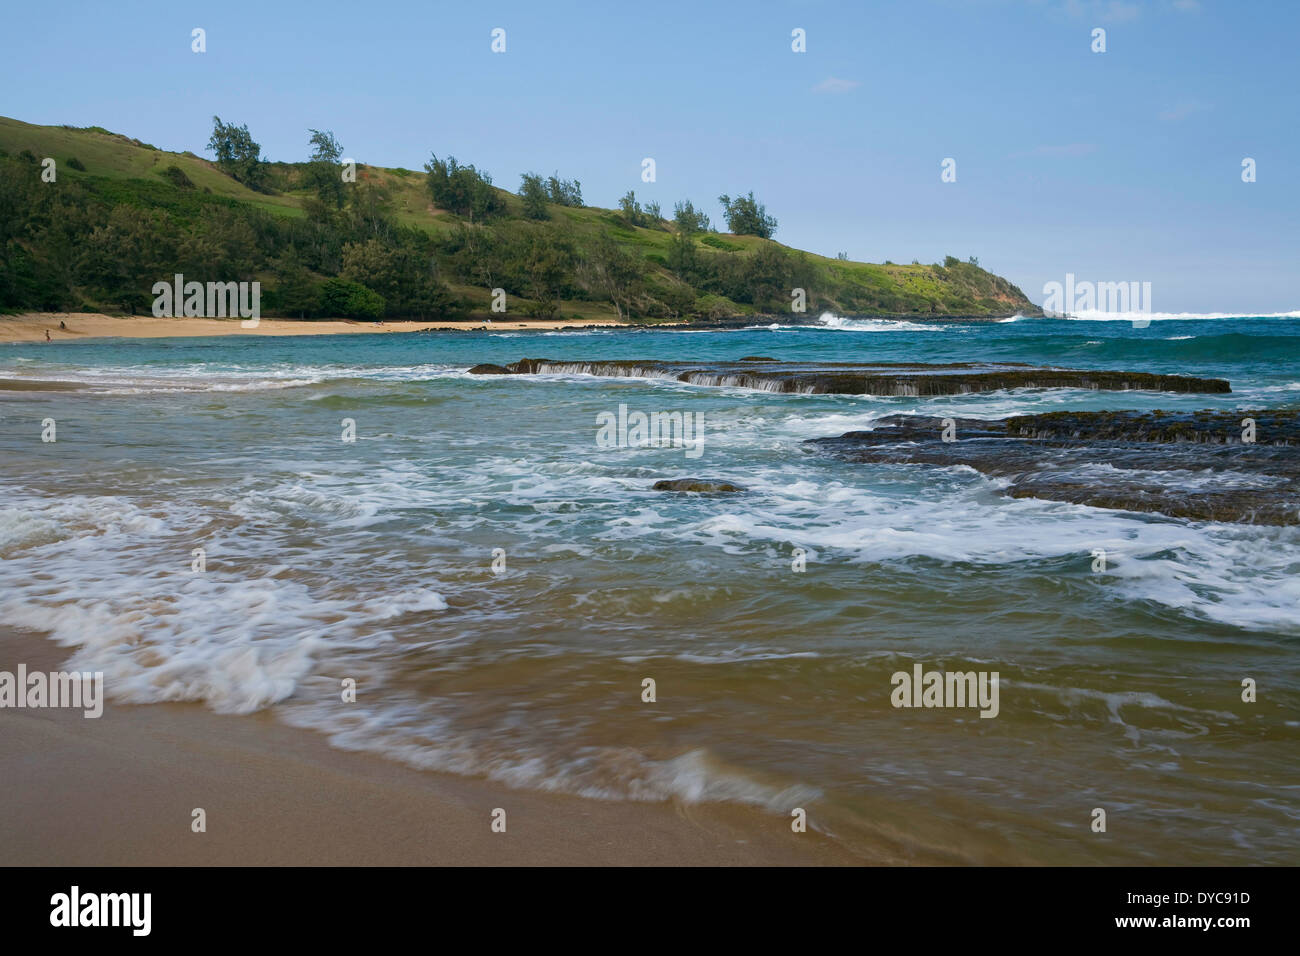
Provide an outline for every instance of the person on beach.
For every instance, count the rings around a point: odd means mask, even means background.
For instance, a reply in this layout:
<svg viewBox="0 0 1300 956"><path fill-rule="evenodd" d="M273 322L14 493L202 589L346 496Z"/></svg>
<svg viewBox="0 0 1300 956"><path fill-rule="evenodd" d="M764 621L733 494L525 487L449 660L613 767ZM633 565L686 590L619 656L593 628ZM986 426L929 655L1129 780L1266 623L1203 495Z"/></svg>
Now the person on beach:
<svg viewBox="0 0 1300 956"><path fill-rule="evenodd" d="M45 342L51 342L50 330L46 329L45 332Z"/></svg>

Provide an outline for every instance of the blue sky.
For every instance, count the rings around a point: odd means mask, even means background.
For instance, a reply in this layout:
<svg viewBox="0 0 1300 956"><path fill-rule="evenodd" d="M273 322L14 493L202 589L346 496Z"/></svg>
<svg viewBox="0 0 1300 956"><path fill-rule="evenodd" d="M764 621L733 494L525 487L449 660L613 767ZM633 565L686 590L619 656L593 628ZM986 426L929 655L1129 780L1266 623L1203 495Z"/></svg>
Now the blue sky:
<svg viewBox="0 0 1300 956"><path fill-rule="evenodd" d="M1300 5L1284 0L916 0L908 2L459 2L98 2L9 5L0 42L0 114L39 124L101 125L168 149L204 151L214 115L248 126L271 160L304 159L309 128L331 129L357 161L419 169L431 152L474 163L511 190L528 169L579 179L589 204L611 206L628 189L665 207L689 197L721 224L717 195L753 191L780 223L776 238L795 247L871 261L926 262L973 255L1040 302L1045 281L1150 281L1155 311L1272 312L1300 309ZM207 53L190 52L193 27L206 29ZM957 182L940 182L941 161L956 159ZM1240 181L1244 157L1257 160L1257 182ZM1106 53L1091 52L1093 28L1106 29ZM656 160L657 182L640 181L644 157ZM807 53L790 50L794 28L806 30ZM489 49L496 26L506 30L506 53Z"/></svg>

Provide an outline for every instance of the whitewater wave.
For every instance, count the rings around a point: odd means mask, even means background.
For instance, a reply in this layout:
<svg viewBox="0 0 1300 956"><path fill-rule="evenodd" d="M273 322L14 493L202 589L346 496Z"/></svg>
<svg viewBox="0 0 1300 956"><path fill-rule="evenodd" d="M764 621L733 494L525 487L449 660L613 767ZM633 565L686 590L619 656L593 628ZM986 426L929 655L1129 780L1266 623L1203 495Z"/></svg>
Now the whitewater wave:
<svg viewBox="0 0 1300 956"><path fill-rule="evenodd" d="M1300 318L1300 310L1287 312L1269 313L1247 313L1235 312L1197 313L1185 312L1175 313L1153 312L1120 312L1093 310L1085 310L1061 316L1065 321L1118 321L1143 323L1147 321L1183 321L1239 319L1291 319Z"/></svg>
<svg viewBox="0 0 1300 956"><path fill-rule="evenodd" d="M61 367L32 370L26 367L12 371L11 383L31 382L33 386L59 384L94 394L122 394L255 392L307 387L331 382L364 381L414 382L450 378L468 378L467 367L445 365L363 366L301 365L246 367L196 364L174 368L115 366L87 368Z"/></svg>
<svg viewBox="0 0 1300 956"><path fill-rule="evenodd" d="M68 668L103 672L109 699L124 702L198 701L221 713L251 713L288 699L323 660L386 641L385 622L408 614L441 611L447 606L441 595L425 587L406 587L362 596L342 588L332 595L296 578L288 567L249 560L229 533L219 534L211 526L216 516L198 507L172 502L153 510L113 496L70 496L54 499L25 494L16 497L17 507L0 510L0 582L0 618L7 624L47 633L60 645L74 649ZM204 570L193 569L193 548L202 543Z"/></svg>
<svg viewBox="0 0 1300 956"><path fill-rule="evenodd" d="M922 324L908 320L896 319L853 318L824 311L819 317L817 327L838 331L863 332L892 332L909 331L940 332L952 330L952 325ZM798 326L794 328L807 328L807 326Z"/></svg>

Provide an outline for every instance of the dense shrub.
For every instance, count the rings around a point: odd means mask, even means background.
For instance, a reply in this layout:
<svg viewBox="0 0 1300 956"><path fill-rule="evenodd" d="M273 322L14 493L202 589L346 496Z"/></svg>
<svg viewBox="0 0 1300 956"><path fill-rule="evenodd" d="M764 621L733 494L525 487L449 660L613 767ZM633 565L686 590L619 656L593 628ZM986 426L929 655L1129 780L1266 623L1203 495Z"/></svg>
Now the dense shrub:
<svg viewBox="0 0 1300 956"><path fill-rule="evenodd" d="M176 186L180 188L191 189L195 188L194 184L185 172L175 165L170 165L162 173L163 177Z"/></svg>
<svg viewBox="0 0 1300 956"><path fill-rule="evenodd" d="M361 284L340 278L330 278L320 284L317 295L320 311L326 316L370 320L380 319L384 314L385 304L383 297Z"/></svg>

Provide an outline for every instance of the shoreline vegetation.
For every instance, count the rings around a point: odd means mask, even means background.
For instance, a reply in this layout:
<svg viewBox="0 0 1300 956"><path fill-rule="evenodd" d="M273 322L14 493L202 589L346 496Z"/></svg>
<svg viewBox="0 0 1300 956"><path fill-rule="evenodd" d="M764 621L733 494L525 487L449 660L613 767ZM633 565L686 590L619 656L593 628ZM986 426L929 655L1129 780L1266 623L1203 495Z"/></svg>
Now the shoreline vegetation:
<svg viewBox="0 0 1300 956"><path fill-rule="evenodd" d="M683 196L668 210L629 191L610 209L586 204L579 180L522 172L518 193L496 186L487 172L448 156L432 155L422 171L353 162L330 131L304 130L303 141L311 156L304 162L270 162L247 128L215 118L208 160L191 152L171 152L98 127L38 126L0 116L0 313L98 313L149 317L158 306L152 289L179 276L211 287L255 284L261 318L418 322L420 328L483 320L646 325L701 323L705 328L808 322L821 313L906 319L973 321L1044 314L1014 284L980 267L977 257L930 263L868 263L804 252L774 240L779 222L753 194L717 196L727 231L715 226L706 208Z"/></svg>

